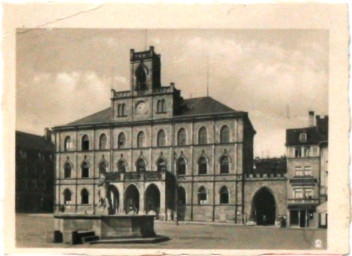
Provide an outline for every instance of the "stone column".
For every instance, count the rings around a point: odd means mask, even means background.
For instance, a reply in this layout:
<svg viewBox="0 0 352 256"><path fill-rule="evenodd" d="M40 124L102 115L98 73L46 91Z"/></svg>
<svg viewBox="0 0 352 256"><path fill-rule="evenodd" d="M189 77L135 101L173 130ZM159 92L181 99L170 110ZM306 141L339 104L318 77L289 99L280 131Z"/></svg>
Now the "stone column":
<svg viewBox="0 0 352 256"><path fill-rule="evenodd" d="M161 186L159 187L160 193L160 205L159 216L160 220L166 220L167 213L166 200L166 192L165 181L161 182Z"/></svg>
<svg viewBox="0 0 352 256"><path fill-rule="evenodd" d="M141 182L138 187L139 189L139 210L138 214L141 215L145 214L145 200L144 196L145 192L145 187L144 182ZM144 174L141 174L141 180L144 180Z"/></svg>

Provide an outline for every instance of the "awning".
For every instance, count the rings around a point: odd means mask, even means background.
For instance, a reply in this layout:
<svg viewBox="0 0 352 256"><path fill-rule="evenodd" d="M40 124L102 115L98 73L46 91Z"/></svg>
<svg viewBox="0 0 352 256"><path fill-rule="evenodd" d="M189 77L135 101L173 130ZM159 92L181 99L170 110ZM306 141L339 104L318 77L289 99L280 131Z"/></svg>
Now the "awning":
<svg viewBox="0 0 352 256"><path fill-rule="evenodd" d="M320 213L327 213L327 202L325 202L321 204L317 207L317 212Z"/></svg>

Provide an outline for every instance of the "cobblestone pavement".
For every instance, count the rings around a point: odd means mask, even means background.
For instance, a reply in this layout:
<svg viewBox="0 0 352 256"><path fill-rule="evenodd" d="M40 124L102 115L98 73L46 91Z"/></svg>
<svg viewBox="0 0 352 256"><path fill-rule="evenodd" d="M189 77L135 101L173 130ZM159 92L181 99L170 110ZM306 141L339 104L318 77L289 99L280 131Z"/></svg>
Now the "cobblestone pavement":
<svg viewBox="0 0 352 256"><path fill-rule="evenodd" d="M327 234L326 230L320 229L301 229L251 226L243 226L224 224L225 225L213 224L192 224L179 222L181 224L177 226L172 222L170 223L155 221L155 230L158 235L164 235L170 237L170 241L152 244L99 244L93 245L85 244L72 246L63 244L56 244L51 241L54 228L54 218L49 214L16 214L16 241L17 247L59 247L63 248L67 247L80 248L126 248L173 249L316 249L316 240L321 240L322 248L326 248L326 238Z"/></svg>

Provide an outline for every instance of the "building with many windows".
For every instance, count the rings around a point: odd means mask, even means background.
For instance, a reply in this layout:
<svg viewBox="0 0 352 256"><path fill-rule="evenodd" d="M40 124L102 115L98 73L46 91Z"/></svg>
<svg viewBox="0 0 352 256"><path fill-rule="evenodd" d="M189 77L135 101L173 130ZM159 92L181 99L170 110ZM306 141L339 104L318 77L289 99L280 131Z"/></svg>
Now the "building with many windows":
<svg viewBox="0 0 352 256"><path fill-rule="evenodd" d="M45 136L40 136L19 131L16 131L16 204L16 212L53 212L54 196L54 156L55 148L51 138L51 133L47 128Z"/></svg>
<svg viewBox="0 0 352 256"><path fill-rule="evenodd" d="M309 111L309 127L294 129L288 129L286 133L287 163L287 178L288 182L287 187L288 219L291 226L309 227L314 226L327 226L327 220L326 204L327 198L328 152L328 117L321 118L320 116L314 117L314 112ZM318 205L321 210L317 211Z"/></svg>
<svg viewBox="0 0 352 256"><path fill-rule="evenodd" d="M65 125L54 127L56 146L56 178L55 182L56 200L56 211L73 212L84 212L88 214L98 214L104 206L104 199L101 178L105 176L105 183L108 187L109 214L154 213L161 219L172 219L176 213L180 220L218 221L231 221L243 224L245 211L244 198L244 174L249 173L253 166L253 139L255 132L246 112L236 111L209 97L184 99L173 83L167 86L162 86L160 81L161 71L160 55L156 54L153 47L146 51L140 52L130 51L130 72L131 89L127 91L111 91L111 107L89 116Z"/></svg>

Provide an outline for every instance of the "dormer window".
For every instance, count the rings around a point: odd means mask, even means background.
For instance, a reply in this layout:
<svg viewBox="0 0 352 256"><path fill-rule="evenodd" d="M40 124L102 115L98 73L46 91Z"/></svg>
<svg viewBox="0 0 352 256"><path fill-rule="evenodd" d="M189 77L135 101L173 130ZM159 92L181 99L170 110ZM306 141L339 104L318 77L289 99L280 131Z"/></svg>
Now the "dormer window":
<svg viewBox="0 0 352 256"><path fill-rule="evenodd" d="M303 143L307 142L307 133L300 133L299 137L299 141Z"/></svg>

